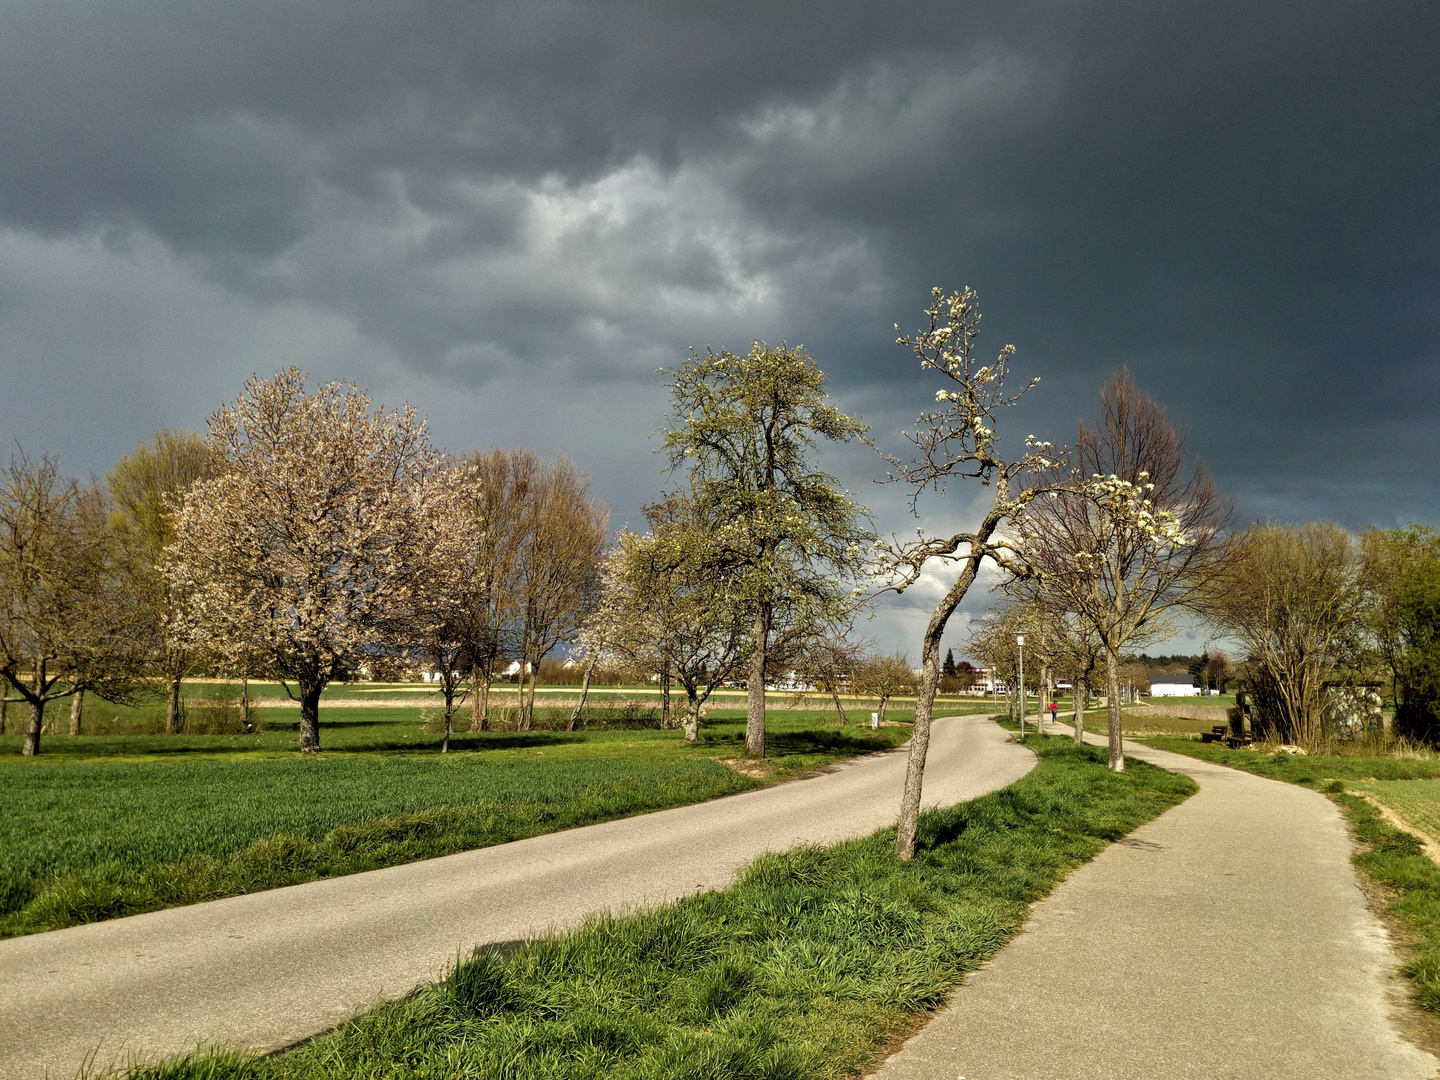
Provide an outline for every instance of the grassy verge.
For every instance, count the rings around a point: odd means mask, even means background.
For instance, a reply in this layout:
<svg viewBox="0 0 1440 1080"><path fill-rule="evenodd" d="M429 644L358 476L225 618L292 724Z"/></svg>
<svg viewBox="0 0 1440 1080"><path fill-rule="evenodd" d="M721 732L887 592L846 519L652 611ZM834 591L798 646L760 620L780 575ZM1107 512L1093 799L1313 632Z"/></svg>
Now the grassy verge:
<svg viewBox="0 0 1440 1080"><path fill-rule="evenodd" d="M1423 843L1415 836L1391 826L1365 798L1344 792L1348 782L1363 790L1382 785L1419 784L1431 789L1440 773L1440 760L1334 755L1297 756L1238 750L1176 738L1146 739L1150 745L1248 771L1266 777L1314 787L1331 796L1346 812L1360 848L1352 860L1379 889L1386 912L1400 925L1402 943L1410 955L1402 971L1412 982L1417 1003L1433 1013L1440 1012L1440 867L1425 855Z"/></svg>
<svg viewBox="0 0 1440 1080"><path fill-rule="evenodd" d="M295 1080L324 1077L509 1078L520 1080L600 1078L817 1078L849 1075L871 1064L878 1047L913 1024L1021 927L1029 904L1043 896L1070 870L1194 791L1191 781L1135 761L1122 775L1108 773L1101 752L1056 738L1036 741L1041 759L1035 771L1002 792L922 817L918 857L904 865L892 859L893 829L827 849L805 848L758 859L731 888L629 916L594 918L578 930L507 952L481 951L459 965L449 979L387 1004L291 1052L257 1060L238 1053L202 1054L130 1074L137 1080Z"/></svg>
<svg viewBox="0 0 1440 1080"><path fill-rule="evenodd" d="M0 816L0 936L11 936L383 867L736 793L907 739L908 727L838 729L812 713L776 713L770 725L771 755L762 771L741 775L722 762L739 755L744 720L715 718L701 744L687 744L675 731L476 733L449 754L419 753L398 734L426 738L413 711L401 721L380 710L376 719L347 728L351 751L304 758L292 752L221 752L160 736L163 751L110 757L57 755L0 761L6 812Z"/></svg>

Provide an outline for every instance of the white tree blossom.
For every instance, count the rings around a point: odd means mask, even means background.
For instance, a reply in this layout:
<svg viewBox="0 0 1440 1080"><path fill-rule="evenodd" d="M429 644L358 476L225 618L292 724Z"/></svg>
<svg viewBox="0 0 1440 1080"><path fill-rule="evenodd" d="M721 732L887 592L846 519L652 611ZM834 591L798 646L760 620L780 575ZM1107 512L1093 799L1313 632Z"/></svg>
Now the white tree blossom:
<svg viewBox="0 0 1440 1080"><path fill-rule="evenodd" d="M170 634L235 658L254 657L296 686L301 710L299 749L319 750L318 703L321 692L336 673L389 644L389 628L418 607L423 582L427 516L443 493L425 425L410 408L386 413L354 386L332 382L307 395L304 375L293 367L270 380L253 378L239 397L210 417L208 441L216 475L195 485L185 497L173 543L165 550L164 570L190 601L170 624Z"/></svg>

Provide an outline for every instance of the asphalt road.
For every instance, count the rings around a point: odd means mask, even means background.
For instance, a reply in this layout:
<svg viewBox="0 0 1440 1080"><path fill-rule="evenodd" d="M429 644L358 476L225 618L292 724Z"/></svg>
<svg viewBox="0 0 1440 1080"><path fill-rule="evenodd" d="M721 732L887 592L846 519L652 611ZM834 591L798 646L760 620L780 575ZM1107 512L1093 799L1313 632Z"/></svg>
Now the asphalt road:
<svg viewBox="0 0 1440 1080"><path fill-rule="evenodd" d="M88 1061L96 1070L128 1060L174 1054L204 1043L271 1049L292 1044L441 975L457 956L481 944L514 941L576 923L589 913L657 903L729 884L736 870L763 852L865 835L895 821L906 754L902 749L845 763L822 776L708 802L387 869L41 934L0 942L0 1078L68 1080ZM1033 768L1035 756L986 719L967 717L936 721L927 769L926 804L951 804L1006 786Z"/></svg>
<svg viewBox="0 0 1440 1080"><path fill-rule="evenodd" d="M1104 851L1037 905L1024 931L953 995L951 1003L876 1072L874 1080L1099 1080L1220 1080L1419 1080L1437 1075L1437 1059L1404 1040L1394 1021L1400 990L1387 934L1367 908L1350 862L1352 846L1339 810L1317 792L1130 743L1126 754L1193 777L1199 793Z"/></svg>

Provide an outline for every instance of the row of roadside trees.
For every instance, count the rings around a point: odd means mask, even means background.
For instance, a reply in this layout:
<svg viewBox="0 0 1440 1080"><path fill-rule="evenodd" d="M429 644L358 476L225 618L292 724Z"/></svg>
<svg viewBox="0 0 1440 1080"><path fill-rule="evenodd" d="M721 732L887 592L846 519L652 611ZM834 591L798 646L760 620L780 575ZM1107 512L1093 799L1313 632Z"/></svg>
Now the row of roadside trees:
<svg viewBox="0 0 1440 1080"><path fill-rule="evenodd" d="M676 488L646 509L646 532L623 532L605 552L606 517L573 467L520 451L449 459L430 448L424 423L410 409L385 413L355 388L331 383L310 395L298 370L253 382L211 418L205 442L168 435L112 476L109 494L62 479L52 461L13 457L0 500L0 525L9 530L0 565L7 610L0 628L0 674L32 707L33 753L46 700L80 690L123 698L147 663L174 686L197 661L293 681L301 707L300 748L319 748L318 699L327 682L384 654L423 655L442 678L447 734L458 702L471 694L480 726L497 657L514 658L528 675L560 642L575 641L588 673L605 664L650 671L684 691L686 737L697 738L701 707L719 683L739 677L748 686L746 752L765 754L765 684L799 657L833 689L858 661L847 633L866 590L903 590L938 574L944 590L921 639L915 722L896 849L903 858L912 852L935 696L950 672L939 654L947 623L987 566L997 572L1021 622L1037 622L1052 669L1069 668L1079 689L1102 685L1108 694L1111 768L1123 769L1119 707L1123 653L1159 636L1175 614L1199 614L1224 627L1282 684L1288 675L1262 664L1272 624L1243 606L1257 603L1267 618L1306 580L1326 581L1327 529L1231 531L1229 508L1157 403L1122 372L1102 392L1098 420L1080 424L1074 445L1061 449L1033 437L1001 443L999 420L1038 380L1008 387L1013 346L986 364L976 350L981 314L974 293L935 290L920 331L896 337L941 384L885 479L908 487L912 510L926 491L977 480L991 495L975 529L877 540L865 509L814 463L819 445L866 441L866 427L830 401L820 367L800 350L755 343L747 354L705 352L671 372L673 414L663 442ZM1414 530L1366 538L1365 580L1388 591L1371 624L1413 714L1434 680L1427 654L1436 555L1433 533ZM534 675L522 694L522 729L533 718ZM1339 641L1344 627L1315 625L1312 640ZM1331 599L1316 609L1353 625Z"/></svg>

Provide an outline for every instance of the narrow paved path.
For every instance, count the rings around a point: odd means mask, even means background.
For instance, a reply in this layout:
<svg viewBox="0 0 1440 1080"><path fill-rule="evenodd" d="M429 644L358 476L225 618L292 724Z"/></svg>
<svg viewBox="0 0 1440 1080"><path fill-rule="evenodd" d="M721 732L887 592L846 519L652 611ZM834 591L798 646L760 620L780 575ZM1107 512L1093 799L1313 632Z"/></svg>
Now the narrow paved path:
<svg viewBox="0 0 1440 1080"><path fill-rule="evenodd" d="M818 777L708 802L407 865L0 942L0 1078L70 1080L88 1058L101 1068L137 1055L147 1058L187 1050L202 1042L272 1049L296 1042L440 975L456 957L483 943L512 941L577 922L589 913L661 902L729 884L736 870L761 853L805 843L827 844L870 833L896 819L906 755L902 749L850 761ZM987 718L967 717L936 721L927 771L926 804L952 804L1008 785L1033 768L1035 756Z"/></svg>
<svg viewBox="0 0 1440 1080"><path fill-rule="evenodd" d="M1419 1080L1437 1075L1437 1059L1404 1040L1392 1019L1397 998L1396 961L1385 931L1367 908L1350 862L1351 843L1338 808L1317 792L1130 743L1126 754L1190 776L1201 786L1196 795L1101 853L1037 905L1024 931L953 995L951 1003L879 1070L874 1080L988 1080L1245 1078L1249 1080Z"/></svg>

